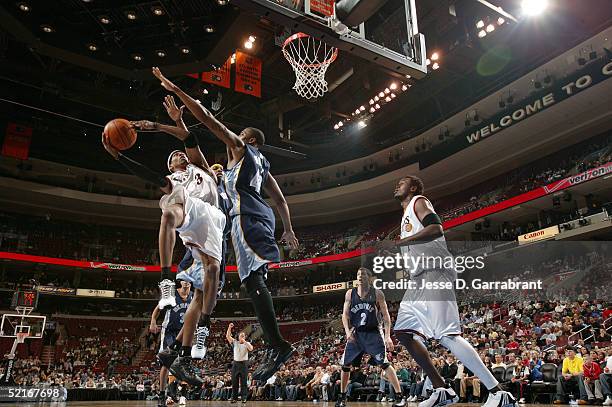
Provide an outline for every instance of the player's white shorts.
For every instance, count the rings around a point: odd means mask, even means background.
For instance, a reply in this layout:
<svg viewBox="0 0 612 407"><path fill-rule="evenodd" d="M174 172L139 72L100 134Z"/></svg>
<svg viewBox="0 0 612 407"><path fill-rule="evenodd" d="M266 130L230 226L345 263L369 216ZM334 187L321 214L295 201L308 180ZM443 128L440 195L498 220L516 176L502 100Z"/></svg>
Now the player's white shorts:
<svg viewBox="0 0 612 407"><path fill-rule="evenodd" d="M453 286L456 279L456 273L452 270L428 270L410 279L416 283L416 288L407 290L400 304L394 331L399 332L417 333L427 339L439 339L444 336L461 334L461 329L458 308L454 289L432 289L422 288L423 282L452 282Z"/></svg>
<svg viewBox="0 0 612 407"><path fill-rule="evenodd" d="M182 186L178 185L173 188L171 193L163 196L160 201L160 207L163 209L172 204L182 204L184 209L184 219L183 223L177 230L181 239L186 247L191 249L195 259L201 261L200 251L216 259L221 263L222 257L222 253L223 231L225 226L226 218L222 211L215 206L196 198L189 196Z"/></svg>

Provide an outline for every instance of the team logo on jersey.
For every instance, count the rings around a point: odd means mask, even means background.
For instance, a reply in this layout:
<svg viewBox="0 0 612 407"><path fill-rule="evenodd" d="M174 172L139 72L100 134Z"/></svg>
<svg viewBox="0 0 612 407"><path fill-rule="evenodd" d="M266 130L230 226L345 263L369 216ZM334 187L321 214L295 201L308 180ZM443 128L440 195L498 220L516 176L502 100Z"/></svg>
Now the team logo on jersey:
<svg viewBox="0 0 612 407"><path fill-rule="evenodd" d="M408 221L404 226L404 230L407 232L411 232L413 228L412 224Z"/></svg>

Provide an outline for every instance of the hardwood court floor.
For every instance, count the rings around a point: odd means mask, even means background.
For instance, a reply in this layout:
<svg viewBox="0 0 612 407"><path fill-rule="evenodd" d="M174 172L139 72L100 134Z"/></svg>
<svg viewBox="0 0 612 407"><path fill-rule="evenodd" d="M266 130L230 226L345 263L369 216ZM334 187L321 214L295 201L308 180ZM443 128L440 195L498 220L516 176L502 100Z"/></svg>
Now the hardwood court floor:
<svg viewBox="0 0 612 407"><path fill-rule="evenodd" d="M57 403L18 403L10 404L0 403L0 407L4 405L8 405L22 407L36 407L43 406L66 407L157 407L157 401L73 401L75 402ZM275 406L282 407L300 407L311 406L334 407L335 402L320 402L316 403L310 402L291 402L285 401L281 402L271 401L256 401L252 402L247 402L244 407L271 407ZM224 407L228 407L232 406L239 407L243 406L241 403L231 404L227 401L196 401L188 400L185 407L214 407L219 406ZM391 403L369 402L350 402L347 407L391 407ZM452 407L480 407L480 404L472 403L470 404L457 404ZM547 404L525 404L520 407L543 407L548 406ZM417 407L417 403L409 403L408 407ZM177 403L173 406L179 407Z"/></svg>

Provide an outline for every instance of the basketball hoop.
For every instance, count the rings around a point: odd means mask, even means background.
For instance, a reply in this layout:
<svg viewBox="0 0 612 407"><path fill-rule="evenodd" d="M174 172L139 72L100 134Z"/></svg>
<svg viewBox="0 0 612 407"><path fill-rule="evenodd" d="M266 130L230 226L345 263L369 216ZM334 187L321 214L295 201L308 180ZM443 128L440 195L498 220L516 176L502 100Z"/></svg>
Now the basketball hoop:
<svg viewBox="0 0 612 407"><path fill-rule="evenodd" d="M20 344L23 343L24 343L25 339L29 336L27 332L18 332L20 333L16 333L16 343Z"/></svg>
<svg viewBox="0 0 612 407"><path fill-rule="evenodd" d="M328 45L324 42L316 39L304 33L296 33L287 38L284 42L282 49L285 57L291 65L296 75L296 80L293 89L301 96L307 99L313 99L323 96L328 89L328 85L325 79L325 74L330 64L337 58L338 52L337 48Z"/></svg>

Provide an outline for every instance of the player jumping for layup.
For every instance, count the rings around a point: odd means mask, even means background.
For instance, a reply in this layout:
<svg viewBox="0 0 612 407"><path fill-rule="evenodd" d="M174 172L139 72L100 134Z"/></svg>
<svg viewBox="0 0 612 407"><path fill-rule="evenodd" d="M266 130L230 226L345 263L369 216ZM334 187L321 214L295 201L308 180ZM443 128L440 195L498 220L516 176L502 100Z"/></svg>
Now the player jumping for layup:
<svg viewBox="0 0 612 407"><path fill-rule="evenodd" d="M284 228L284 232L281 238L292 248L297 248L298 242L293 231L288 206L283 194L274 178L269 172L269 163L257 148L265 143L264 133L255 128L247 128L237 135L220 122L203 106L162 75L158 68L152 69L164 88L176 94L197 119L210 129L212 133L226 145L228 156L228 166L225 176L225 182L227 193L231 201L232 237L240 278L252 300L255 312L262 327L267 344L271 347L267 359L253 374L253 379L266 382L294 352L294 348L280 334L271 295L265 283L269 263L280 261L280 255L274 236L275 222L274 213L262 196L263 189L277 206Z"/></svg>
<svg viewBox="0 0 612 407"><path fill-rule="evenodd" d="M481 360L478 354L468 342L462 337L458 309L454 290L435 290L425 288L407 290L401 302L394 330L397 337L431 380L434 390L431 396L419 404L419 407L436 407L456 403L459 399L453 390L445 387L444 380L432 362L426 347L422 341L433 338L455 355L461 362L477 376L490 392L484 407L514 407L516 402L512 394L501 389L498 382ZM404 212L401 224L400 240L380 242L379 249L388 250L399 247L403 256L420 256L424 259L447 259L452 257L447 247L441 220L428 199L422 195L424 188L423 183L417 176L406 176L398 182L394 195L401 203ZM420 262L416 269L410 270L412 279L419 288L430 282L454 282L456 278L455 268L433 267L423 267L424 262ZM433 262L437 264L445 264L445 262Z"/></svg>
<svg viewBox="0 0 612 407"><path fill-rule="evenodd" d="M350 366L359 367L363 353L371 355L370 364L379 365L386 374L397 395L400 397L400 401L394 404L393 407L402 407L406 405L405 399L401 396L402 392L396 372L387 359L386 350L393 351L393 343L390 336L391 321L384 295L381 291L371 286L372 275L368 269L362 267L358 269L357 274L358 287L347 291L345 298L342 319L347 339L345 350L342 359L342 368L340 390L340 394L336 403L336 407L346 407L346 394L350 373ZM381 330L380 322L378 316L379 312L383 318L384 338Z"/></svg>

